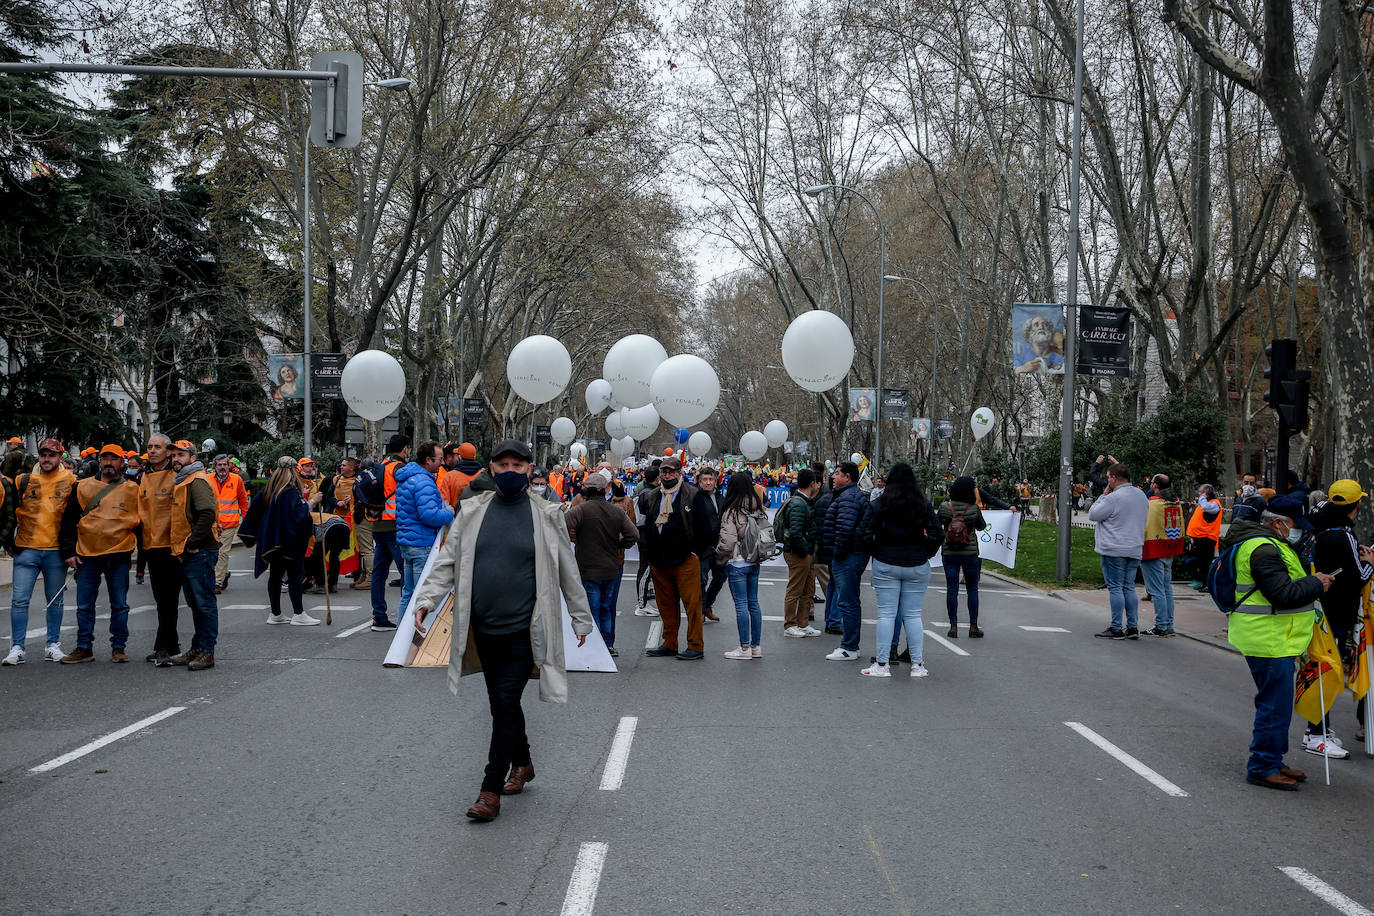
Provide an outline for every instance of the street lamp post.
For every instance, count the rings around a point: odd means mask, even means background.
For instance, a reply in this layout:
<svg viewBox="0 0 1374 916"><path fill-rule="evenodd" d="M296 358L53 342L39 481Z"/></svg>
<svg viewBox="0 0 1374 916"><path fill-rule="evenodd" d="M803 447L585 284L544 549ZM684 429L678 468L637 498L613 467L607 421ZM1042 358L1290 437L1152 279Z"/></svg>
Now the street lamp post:
<svg viewBox="0 0 1374 916"><path fill-rule="evenodd" d="M936 402L937 366L939 343L939 323L938 319L939 303L932 291L921 281L914 278L894 275L884 275L884 282L907 282L919 287L930 297L933 331L930 401L931 420L932 425L938 413ZM934 439L932 427L929 443L930 457L933 465Z"/></svg>
<svg viewBox="0 0 1374 916"><path fill-rule="evenodd" d="M1071 501L1077 342L1077 318L1081 149L1081 126L1084 30L1084 0L1078 0L1076 20L1069 217L1064 372L1061 412L1061 443L1059 489L1059 517L1056 565L1057 578L1062 582L1068 582L1071 567L1072 505Z"/></svg>
<svg viewBox="0 0 1374 916"><path fill-rule="evenodd" d="M877 208L869 198L861 192L851 187L839 184L830 183L804 188L804 193L813 198L830 189L851 193L860 198L872 211L880 229L880 249L878 315L877 377L877 421L875 425L874 456L874 465L881 470L881 436L883 419L882 408L884 393L883 355L884 351L884 316L885 238L885 225Z"/></svg>

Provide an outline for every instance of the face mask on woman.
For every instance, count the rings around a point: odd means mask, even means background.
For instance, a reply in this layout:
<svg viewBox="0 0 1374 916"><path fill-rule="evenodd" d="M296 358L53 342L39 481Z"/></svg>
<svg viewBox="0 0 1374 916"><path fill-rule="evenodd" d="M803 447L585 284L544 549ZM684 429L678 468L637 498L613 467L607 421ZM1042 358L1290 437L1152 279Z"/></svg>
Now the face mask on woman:
<svg viewBox="0 0 1374 916"><path fill-rule="evenodd" d="M530 491L536 495L543 496L545 493L547 488L545 484L531 484Z"/></svg>

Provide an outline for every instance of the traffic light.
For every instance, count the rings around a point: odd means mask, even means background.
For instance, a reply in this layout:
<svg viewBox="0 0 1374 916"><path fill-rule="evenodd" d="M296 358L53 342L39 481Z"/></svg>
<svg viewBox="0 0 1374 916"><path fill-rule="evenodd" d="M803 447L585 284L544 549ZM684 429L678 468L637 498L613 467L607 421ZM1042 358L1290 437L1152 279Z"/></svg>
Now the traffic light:
<svg viewBox="0 0 1374 916"><path fill-rule="evenodd" d="M330 51L317 53L312 56L312 69L318 71L332 71L338 74L333 82L318 80L312 83L310 139L316 146L348 148L356 147L361 141L364 73L362 58L357 52Z"/></svg>
<svg viewBox="0 0 1374 916"><path fill-rule="evenodd" d="M1305 430L1308 424L1308 404L1310 393L1311 371L1296 369L1297 341L1290 339L1275 339L1265 351L1270 360L1270 367L1263 372L1269 383L1269 389L1264 396L1267 403L1279 414L1282 431L1289 436Z"/></svg>

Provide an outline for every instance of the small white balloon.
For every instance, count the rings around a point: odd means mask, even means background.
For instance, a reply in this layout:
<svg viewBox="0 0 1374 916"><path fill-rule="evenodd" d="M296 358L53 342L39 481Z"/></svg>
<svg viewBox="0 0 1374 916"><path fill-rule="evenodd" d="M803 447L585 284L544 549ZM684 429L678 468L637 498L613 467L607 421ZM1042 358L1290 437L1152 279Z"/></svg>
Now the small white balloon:
<svg viewBox="0 0 1374 916"><path fill-rule="evenodd" d="M573 442L576 437L576 425L572 419L565 417L559 417L553 421L550 427L550 435L554 442L561 446L566 446Z"/></svg>
<svg viewBox="0 0 1374 916"><path fill-rule="evenodd" d="M613 439L619 439L625 435L625 431L623 423L623 419L620 411L614 411L607 415L605 422L605 429L609 438Z"/></svg>
<svg viewBox="0 0 1374 916"><path fill-rule="evenodd" d="M696 431L691 434L688 440L688 448L693 456L703 456L709 452L712 447L712 440L708 433L704 431Z"/></svg>
<svg viewBox="0 0 1374 916"><path fill-rule="evenodd" d="M631 436L638 441L644 441L653 435L657 429L660 421L659 415L655 407L651 403L637 408L626 408L622 418L622 424L627 435Z"/></svg>
<svg viewBox="0 0 1374 916"><path fill-rule="evenodd" d="M604 379L598 378L588 384L584 395L588 411L593 415L597 414L611 406L611 384Z"/></svg>
<svg viewBox="0 0 1374 916"><path fill-rule="evenodd" d="M341 392L349 407L363 419L375 422L391 415L400 404L404 396L406 383L404 371L398 361L388 353L374 349L362 351L354 355L345 366L340 379Z"/></svg>
<svg viewBox="0 0 1374 916"><path fill-rule="evenodd" d="M780 448L788 438L789 432L785 422L775 419L765 425L763 432L770 448Z"/></svg>
<svg viewBox="0 0 1374 916"><path fill-rule="evenodd" d="M612 453L618 457L625 458L632 457L635 450L635 441L632 437L626 436L613 440L611 443Z"/></svg>
<svg viewBox="0 0 1374 916"><path fill-rule="evenodd" d="M861 464L863 460L863 454L856 452L851 454L850 461L855 464Z"/></svg>
<svg viewBox="0 0 1374 916"><path fill-rule="evenodd" d="M611 385L615 398L626 407L639 408L652 403L651 381L654 372L667 357L666 351L658 341L646 335L637 334L625 337L614 343L606 355L603 365L603 376Z"/></svg>
<svg viewBox="0 0 1374 916"><path fill-rule="evenodd" d="M801 314L791 322L784 335L781 348L784 367L793 381L806 390L821 392L833 388L845 378L851 367L854 354L854 342L850 330L841 318L833 313L821 310L813 310Z"/></svg>
<svg viewBox="0 0 1374 916"><path fill-rule="evenodd" d="M995 420L995 413L991 408L983 407L975 410L970 420L970 424L976 442L992 431Z"/></svg>
<svg viewBox="0 0 1374 916"><path fill-rule="evenodd" d="M754 429L743 434L739 443L740 453L748 460L756 460L766 453L768 446L767 437L761 432Z"/></svg>
<svg viewBox="0 0 1374 916"><path fill-rule="evenodd" d="M661 417L677 427L689 427L703 422L713 413L719 402L720 388L717 372L703 358L689 354L681 354L666 359L655 370L651 380L653 403Z"/></svg>
<svg viewBox="0 0 1374 916"><path fill-rule="evenodd" d="M513 391L520 397L533 404L541 404L553 399L562 393L571 378L571 358L565 346L555 338L545 335L535 335L524 339L515 345L507 359L507 377Z"/></svg>

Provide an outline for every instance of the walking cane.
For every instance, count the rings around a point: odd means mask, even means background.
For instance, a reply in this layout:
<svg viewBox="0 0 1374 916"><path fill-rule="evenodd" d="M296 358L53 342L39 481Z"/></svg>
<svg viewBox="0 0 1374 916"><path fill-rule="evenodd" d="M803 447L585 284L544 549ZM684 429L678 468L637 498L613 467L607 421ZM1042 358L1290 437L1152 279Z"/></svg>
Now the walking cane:
<svg viewBox="0 0 1374 916"><path fill-rule="evenodd" d="M323 574L323 586L326 599L327 618L326 625L332 626L332 605L329 588L328 577L328 554L324 539L323 521L321 508L320 515L321 534L317 544L321 549L321 558Z"/></svg>

